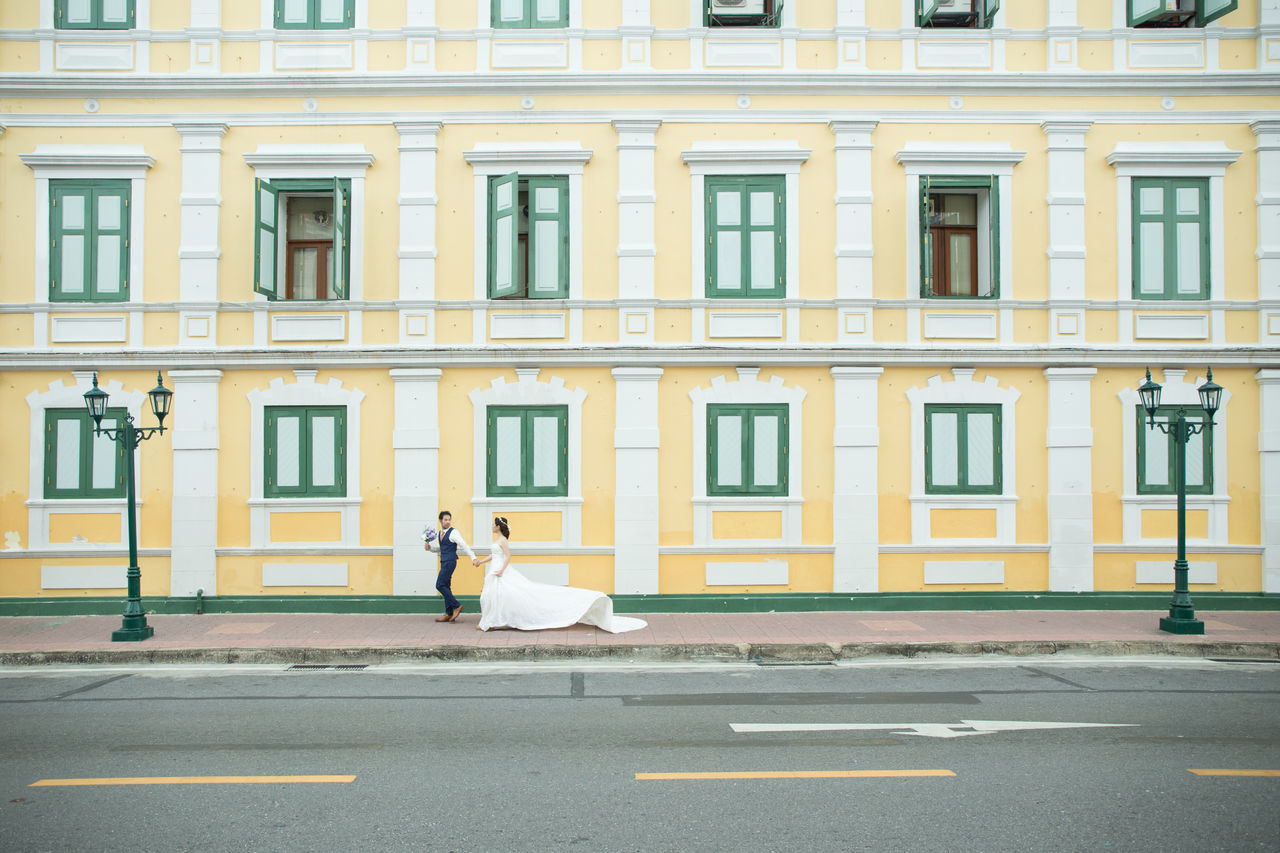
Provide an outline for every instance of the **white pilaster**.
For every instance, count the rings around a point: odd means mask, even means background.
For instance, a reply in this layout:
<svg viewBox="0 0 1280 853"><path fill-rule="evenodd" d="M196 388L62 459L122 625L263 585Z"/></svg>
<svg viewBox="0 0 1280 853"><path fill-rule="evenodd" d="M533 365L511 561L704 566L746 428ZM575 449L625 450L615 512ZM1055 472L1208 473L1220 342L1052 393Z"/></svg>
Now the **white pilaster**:
<svg viewBox="0 0 1280 853"><path fill-rule="evenodd" d="M614 592L618 594L658 594L659 588L658 529L659 525L658 458L660 443L658 420L658 382L663 373L661 368L617 368L612 371L616 387L615 457L616 477L614 546L615 552Z"/></svg>
<svg viewBox="0 0 1280 853"><path fill-rule="evenodd" d="M650 68L652 64L651 49L654 29L651 22L651 0L622 0L622 24L618 30L623 43L623 53L622 64L625 69L641 70Z"/></svg>
<svg viewBox="0 0 1280 853"><path fill-rule="evenodd" d="M1097 370L1093 368L1047 368L1043 372L1048 382L1048 426L1046 431L1049 483L1047 499L1049 516L1049 590L1054 591L1088 591L1093 589L1093 512L1091 476L1093 433L1091 425L1090 383Z"/></svg>
<svg viewBox="0 0 1280 853"><path fill-rule="evenodd" d="M834 433L833 556L833 592L876 592L879 588L878 476L877 459L879 440L877 399L879 378L883 371L880 367L833 367L835 426Z"/></svg>
<svg viewBox="0 0 1280 853"><path fill-rule="evenodd" d="M404 300L431 300L435 299L436 218L438 198L436 193L437 137L443 126L440 122L395 122L400 138L400 190L399 194L400 224L398 253L399 263L399 299ZM434 344L436 326L434 312L424 309L402 309L399 323L401 342L425 345Z"/></svg>
<svg viewBox="0 0 1280 853"><path fill-rule="evenodd" d="M437 390L442 371L436 368L401 368L388 371L394 383L394 425L392 434L394 465L392 566L394 595L433 595L438 566L432 555L424 550L421 532L426 525L435 526L438 510L439 460L439 435Z"/></svg>
<svg viewBox="0 0 1280 853"><path fill-rule="evenodd" d="M1259 456L1261 512L1261 538L1263 547L1262 588L1263 593L1280 593L1280 369L1262 369L1255 374L1260 390Z"/></svg>
<svg viewBox="0 0 1280 853"><path fill-rule="evenodd" d="M1078 24L1077 6L1078 0L1048 0L1047 17L1047 71L1074 71L1079 69L1079 56L1078 51L1079 37L1084 28Z"/></svg>
<svg viewBox="0 0 1280 853"><path fill-rule="evenodd" d="M652 302L655 292L655 259L657 251L655 232L655 136L661 122L656 120L614 120L613 126L618 135L618 193L619 241L617 246L618 264L618 299L623 300L649 300L650 304L637 307L623 305L619 309L619 339L631 343L653 343L654 320Z"/></svg>
<svg viewBox="0 0 1280 853"><path fill-rule="evenodd" d="M1086 247L1085 226L1084 160L1086 148L1084 138L1093 123L1073 121L1046 121L1040 125L1048 138L1049 183L1047 196L1049 231L1048 251L1050 314L1050 339L1053 343L1078 345L1084 342L1085 270Z"/></svg>
<svg viewBox="0 0 1280 853"><path fill-rule="evenodd" d="M866 0L837 0L836 17L837 63L840 70L866 70L866 41L869 30L866 23Z"/></svg>
<svg viewBox="0 0 1280 853"><path fill-rule="evenodd" d="M181 136L182 184L180 197L179 292L180 309L179 328L179 346L213 347L216 339L220 247L219 240L221 139L229 129L226 124L214 122L180 122L173 125Z"/></svg>
<svg viewBox="0 0 1280 853"><path fill-rule="evenodd" d="M1258 244L1256 250L1258 277L1257 299L1269 301L1280 300L1280 121L1254 121L1250 126L1258 140L1255 149L1257 156L1258 184L1256 201L1257 210ZM1280 340L1280 308L1259 311L1259 341L1273 345Z"/></svg>
<svg viewBox="0 0 1280 853"><path fill-rule="evenodd" d="M217 595L216 555L218 523L219 384L222 377L221 370L171 370L168 375L173 384L172 445L173 492L171 522L171 565L170 596L192 597L201 589L205 595Z"/></svg>
<svg viewBox="0 0 1280 853"><path fill-rule="evenodd" d="M872 232L873 206L871 153L872 147L871 136L877 125L875 121L848 122L834 121L828 125L836 138L836 189L834 200L836 217L837 299L842 300L863 300L861 305L844 304L839 308L838 327L838 341L842 344L872 341L871 300L873 295L872 262L874 251Z"/></svg>

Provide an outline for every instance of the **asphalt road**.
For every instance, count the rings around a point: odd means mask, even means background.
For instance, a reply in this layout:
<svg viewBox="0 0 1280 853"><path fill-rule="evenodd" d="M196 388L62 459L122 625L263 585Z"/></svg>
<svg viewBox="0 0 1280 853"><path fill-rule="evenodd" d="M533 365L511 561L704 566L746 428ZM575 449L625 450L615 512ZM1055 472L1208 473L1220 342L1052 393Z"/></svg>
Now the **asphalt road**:
<svg viewBox="0 0 1280 853"><path fill-rule="evenodd" d="M999 661L900 661L818 666L385 666L352 672L271 667L0 669L0 849L7 851L193 850L204 851L420 850L580 850L585 851L744 850L1027 851L1042 850L1280 850L1280 663L1032 659ZM1205 770L1271 771L1271 775L1203 775Z"/></svg>

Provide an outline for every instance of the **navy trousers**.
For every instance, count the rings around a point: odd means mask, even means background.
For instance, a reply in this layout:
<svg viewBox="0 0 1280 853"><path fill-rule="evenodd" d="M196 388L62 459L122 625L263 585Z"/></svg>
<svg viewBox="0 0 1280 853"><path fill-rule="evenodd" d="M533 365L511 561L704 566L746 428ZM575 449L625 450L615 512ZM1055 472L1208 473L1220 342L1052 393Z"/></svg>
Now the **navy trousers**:
<svg viewBox="0 0 1280 853"><path fill-rule="evenodd" d="M444 597L445 614L451 613L461 605L451 591L451 579L457 564L456 560L453 561L442 561L437 580L436 589Z"/></svg>

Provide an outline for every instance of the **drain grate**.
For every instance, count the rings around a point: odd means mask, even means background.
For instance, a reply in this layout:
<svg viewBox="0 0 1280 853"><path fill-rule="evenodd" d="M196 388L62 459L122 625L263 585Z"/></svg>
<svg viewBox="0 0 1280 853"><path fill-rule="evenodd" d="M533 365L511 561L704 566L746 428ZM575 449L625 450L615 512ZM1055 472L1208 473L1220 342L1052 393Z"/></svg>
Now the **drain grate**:
<svg viewBox="0 0 1280 853"><path fill-rule="evenodd" d="M836 661L792 661L770 660L763 660L758 658L752 661L758 666L773 667L796 666L834 666Z"/></svg>
<svg viewBox="0 0 1280 853"><path fill-rule="evenodd" d="M291 671L364 671L368 666L367 664L351 665L334 665L312 664L293 664L287 668Z"/></svg>

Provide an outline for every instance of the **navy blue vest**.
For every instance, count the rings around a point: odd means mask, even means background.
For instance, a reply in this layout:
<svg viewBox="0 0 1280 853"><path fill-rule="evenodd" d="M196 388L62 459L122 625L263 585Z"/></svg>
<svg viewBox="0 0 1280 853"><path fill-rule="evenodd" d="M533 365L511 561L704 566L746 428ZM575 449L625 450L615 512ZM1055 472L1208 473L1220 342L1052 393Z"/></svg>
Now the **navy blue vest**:
<svg viewBox="0 0 1280 853"><path fill-rule="evenodd" d="M440 554L441 563L457 562L457 545L453 539L452 533L453 527L442 531L439 538Z"/></svg>

